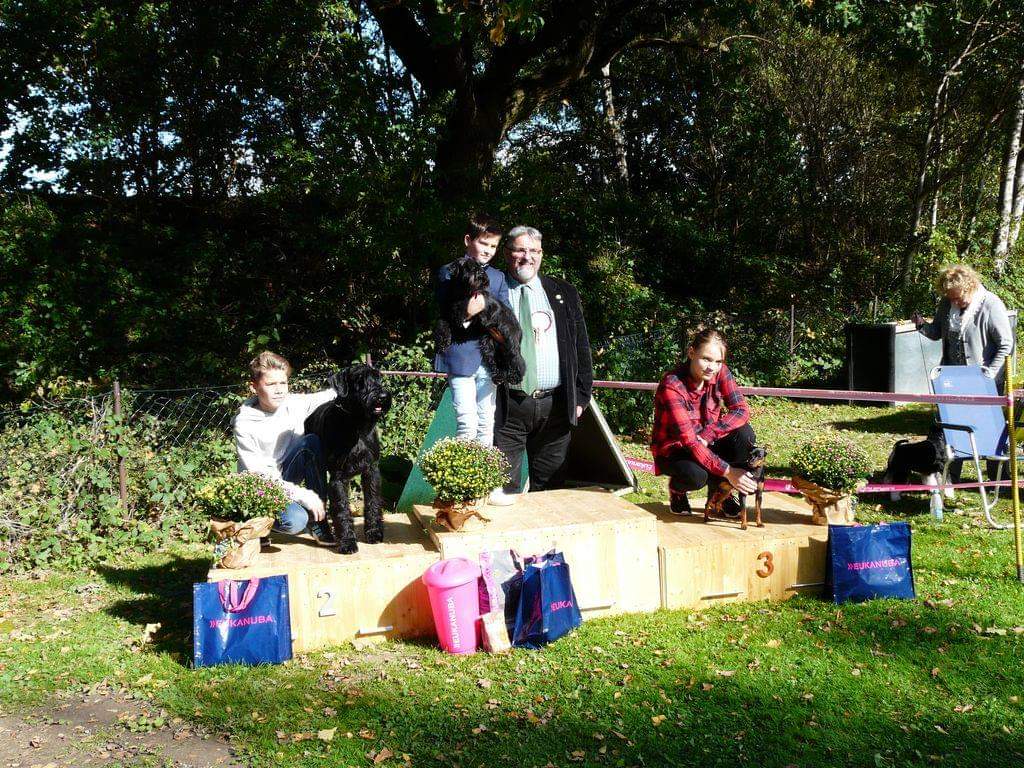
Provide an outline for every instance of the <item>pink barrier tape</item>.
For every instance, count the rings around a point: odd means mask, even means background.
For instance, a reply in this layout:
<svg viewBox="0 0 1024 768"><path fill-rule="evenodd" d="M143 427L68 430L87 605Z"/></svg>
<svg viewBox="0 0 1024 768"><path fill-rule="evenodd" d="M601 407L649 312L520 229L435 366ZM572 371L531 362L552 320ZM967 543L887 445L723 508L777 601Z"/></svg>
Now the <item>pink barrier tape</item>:
<svg viewBox="0 0 1024 768"><path fill-rule="evenodd" d="M1008 480L997 481L975 482L935 485L915 484L889 484L869 483L856 489L858 494L898 492L929 492L948 488L953 489L973 489L981 487L1009 487L1012 483ZM765 490L799 495L799 491L787 480L771 478L766 478L765 483ZM625 457L626 464L636 471L654 474L654 462L632 457ZM1019 483L1024 487L1024 480Z"/></svg>
<svg viewBox="0 0 1024 768"><path fill-rule="evenodd" d="M783 397L797 399L838 400L881 402L942 403L1007 406L1010 400L1009 396L975 395L939 395L865 391L812 389L768 387L739 387L740 392L748 396ZM638 382L598 380L592 383L595 388L621 389L639 391L656 391L658 384L651 382ZM381 374L422 378L445 378L444 373L383 370ZM1015 390L1014 396L1018 398L1024 397L1024 390Z"/></svg>

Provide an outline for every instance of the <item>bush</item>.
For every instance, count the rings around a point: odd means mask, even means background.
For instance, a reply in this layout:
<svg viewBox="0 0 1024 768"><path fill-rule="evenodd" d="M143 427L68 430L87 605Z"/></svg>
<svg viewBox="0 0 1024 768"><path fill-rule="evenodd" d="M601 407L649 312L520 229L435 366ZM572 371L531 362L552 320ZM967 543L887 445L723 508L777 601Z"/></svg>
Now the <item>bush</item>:
<svg viewBox="0 0 1024 768"><path fill-rule="evenodd" d="M869 474L871 467L867 453L853 441L837 434L829 432L818 436L803 445L794 453L791 466L793 475L836 491L852 491Z"/></svg>
<svg viewBox="0 0 1024 768"><path fill-rule="evenodd" d="M411 460L415 459L434 414L435 391L439 393L445 382L439 379L387 376L384 380L386 388L392 392L394 403L388 414L381 420L379 428L382 456L393 456ZM396 347L380 365L383 370L430 371L431 363L428 350L432 344L430 332L423 332L412 344Z"/></svg>
<svg viewBox="0 0 1024 768"><path fill-rule="evenodd" d="M198 541L206 536L206 519L199 513L191 490L197 478L227 473L234 462L233 443L223 435L208 434L184 446L161 446L159 421L148 417L137 419L130 427L108 413L98 400L83 399L64 404L61 409L10 417L0 431L0 572L54 566L78 568L134 552L154 550L177 541ZM122 504L118 492L118 458L124 458L127 472L127 504Z"/></svg>
<svg viewBox="0 0 1024 768"><path fill-rule="evenodd" d="M195 495L198 509L208 517L242 521L257 517L272 517L277 518L288 503L289 499L280 485L271 479L257 473L243 472L221 477L212 478L199 487Z"/></svg>
<svg viewBox="0 0 1024 768"><path fill-rule="evenodd" d="M505 484L509 477L509 465L503 454L496 448L484 446L476 442L454 438L443 438L421 457L420 465L424 476L434 489L438 500L444 502L470 502L484 497L495 488Z"/></svg>

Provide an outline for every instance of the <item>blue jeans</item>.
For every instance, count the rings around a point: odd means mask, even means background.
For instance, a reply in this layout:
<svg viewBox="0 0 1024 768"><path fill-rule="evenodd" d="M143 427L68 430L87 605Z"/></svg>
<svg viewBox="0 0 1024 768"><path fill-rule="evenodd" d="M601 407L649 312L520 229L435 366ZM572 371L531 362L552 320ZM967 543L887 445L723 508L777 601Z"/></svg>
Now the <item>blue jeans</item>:
<svg viewBox="0 0 1024 768"><path fill-rule="evenodd" d="M283 458L281 464L282 477L285 481L302 485L316 492L321 499L326 498L326 475L323 465L321 445L318 436L311 434L306 434L296 441ZM291 534L298 534L305 530L310 523L310 513L300 504L292 500L281 512L274 527L276 531ZM313 521L314 528L319 528L325 523Z"/></svg>
<svg viewBox="0 0 1024 768"><path fill-rule="evenodd" d="M488 447L492 445L493 439L496 398L496 388L485 366L481 365L475 373L469 376L457 376L449 375L448 380L456 413L457 425L456 437L468 440L474 440Z"/></svg>

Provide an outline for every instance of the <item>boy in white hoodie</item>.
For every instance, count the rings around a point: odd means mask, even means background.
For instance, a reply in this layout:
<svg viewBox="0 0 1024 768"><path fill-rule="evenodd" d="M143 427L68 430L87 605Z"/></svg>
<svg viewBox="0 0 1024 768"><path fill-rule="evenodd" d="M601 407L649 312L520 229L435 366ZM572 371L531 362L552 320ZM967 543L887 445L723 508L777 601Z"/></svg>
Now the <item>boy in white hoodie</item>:
<svg viewBox="0 0 1024 768"><path fill-rule="evenodd" d="M315 539L324 544L336 543L325 520L326 475L323 467L321 447L317 435L304 435L304 420L319 406L334 399L336 395L332 388L312 394L288 394L288 379L292 369L286 358L265 350L250 362L250 389L254 395L243 403L233 421L239 472L256 472L275 480L283 487L290 501L278 516L273 530L295 535L309 528Z"/></svg>

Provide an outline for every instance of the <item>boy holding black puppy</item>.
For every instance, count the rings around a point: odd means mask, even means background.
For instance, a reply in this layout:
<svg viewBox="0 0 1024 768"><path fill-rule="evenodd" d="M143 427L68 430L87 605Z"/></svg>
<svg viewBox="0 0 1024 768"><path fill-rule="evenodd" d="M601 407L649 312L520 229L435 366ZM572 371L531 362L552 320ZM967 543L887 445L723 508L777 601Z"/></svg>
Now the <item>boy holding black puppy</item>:
<svg viewBox="0 0 1024 768"><path fill-rule="evenodd" d="M483 294L475 294L468 302L462 323L464 332L445 349L439 349L434 360L434 370L447 374L456 413L457 425L456 437L475 441L490 447L493 441L496 387L482 359L479 343L480 339L486 332L475 319L485 306ZM503 272L489 265L500 243L502 231L497 221L486 215L478 214L470 217L464 236L465 259L471 259L483 266L489 281L489 291L495 299L509 307L508 288ZM449 303L450 273L455 261L442 267L438 275L437 299L443 311Z"/></svg>

